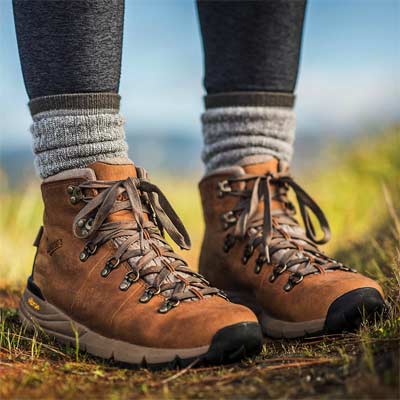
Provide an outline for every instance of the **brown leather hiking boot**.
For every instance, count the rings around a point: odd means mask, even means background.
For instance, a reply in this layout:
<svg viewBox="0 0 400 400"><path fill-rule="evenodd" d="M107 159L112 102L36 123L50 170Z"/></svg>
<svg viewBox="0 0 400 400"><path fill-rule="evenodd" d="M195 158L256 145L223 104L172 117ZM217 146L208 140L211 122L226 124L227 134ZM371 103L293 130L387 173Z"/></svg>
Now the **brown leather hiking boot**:
<svg viewBox="0 0 400 400"><path fill-rule="evenodd" d="M384 309L383 291L378 284L324 254L316 245L328 241L330 234L328 223L321 209L291 177L277 159L269 162L221 169L203 179L200 184L206 229L200 259L200 272L215 285L223 289L231 300L248 306L256 313L265 333L270 336L291 338L323 332L336 332L355 329L360 325L363 315L370 316ZM289 189L294 190L306 230L300 227L294 216L296 210L286 195ZM324 236L318 240L308 211L312 211L318 220Z"/></svg>
<svg viewBox="0 0 400 400"><path fill-rule="evenodd" d="M79 347L94 355L107 359L112 358L118 361L143 365L166 365L185 364L196 357L212 362L232 361L244 356L258 353L262 346L262 333L256 317L248 308L229 302L221 291L210 286L204 278L188 268L184 260L172 250L164 238L163 229L181 248L189 248L190 241L184 226L159 188L149 181L144 170L130 165L112 165L98 162L89 168L66 171L45 180L41 187L45 206L44 223L34 244L38 247L33 271L20 304L20 317L31 327L36 324L47 333L75 346L77 331Z"/></svg>

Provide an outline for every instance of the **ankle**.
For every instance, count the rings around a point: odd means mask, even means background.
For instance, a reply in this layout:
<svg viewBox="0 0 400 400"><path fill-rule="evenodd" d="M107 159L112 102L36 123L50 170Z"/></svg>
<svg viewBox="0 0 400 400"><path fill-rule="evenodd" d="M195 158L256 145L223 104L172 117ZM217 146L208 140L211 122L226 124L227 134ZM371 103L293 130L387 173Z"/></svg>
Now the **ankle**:
<svg viewBox="0 0 400 400"><path fill-rule="evenodd" d="M127 151L128 146L125 140L124 120L119 111L120 96L114 93L91 93L87 94L72 94L49 96L33 99L29 105L33 119L31 130L34 142L33 146L35 155L35 161L40 177L45 178L66 170L76 168L83 168L97 161L106 161L110 163L124 163L129 161Z"/></svg>
<svg viewBox="0 0 400 400"><path fill-rule="evenodd" d="M246 160L251 159L255 162L264 162L274 157L289 163L292 157L295 125L295 114L293 109L294 95L286 93L246 92L214 94L205 97L206 110L202 117L204 142L203 157L207 172L213 171L217 168L244 164Z"/></svg>

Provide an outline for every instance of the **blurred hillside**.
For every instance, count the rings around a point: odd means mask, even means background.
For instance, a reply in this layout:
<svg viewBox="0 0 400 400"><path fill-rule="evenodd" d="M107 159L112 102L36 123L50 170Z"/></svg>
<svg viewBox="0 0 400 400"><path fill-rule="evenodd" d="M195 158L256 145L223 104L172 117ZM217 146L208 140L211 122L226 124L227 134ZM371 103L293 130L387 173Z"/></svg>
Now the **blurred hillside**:
<svg viewBox="0 0 400 400"><path fill-rule="evenodd" d="M328 244L329 250L336 251L373 237L375 232L381 230L390 231L389 222L388 202L390 199L393 208L400 212L400 130L398 126L378 133L351 139L347 142L338 142L323 146L312 143L305 148L309 158L308 163L297 173L298 181L313 198L317 201L328 217L333 231L333 240ZM9 177L21 174L18 163L22 162L26 169L26 176L33 175L31 159L22 153L8 158L0 178L2 190L0 194L2 209L0 216L0 280L15 281L22 281L30 272L34 250L31 244L41 223L42 209L38 180L18 180L18 185ZM192 239L193 247L191 251L184 254L196 269L203 228L202 212L197 187L197 183L201 173L194 160L199 160L198 148L189 140L172 142L165 147L159 142L142 151L140 147L131 147L132 152L138 152L137 163L147 166L154 182L160 186L172 203L188 229ZM157 156L163 161L157 167L150 161ZM156 153L156 148L164 150L163 157Z"/></svg>
<svg viewBox="0 0 400 400"><path fill-rule="evenodd" d="M153 134L145 135L127 135L130 157L137 165L144 166L152 173L163 172L164 175L174 175L178 173L188 178L201 176L203 169L201 159L202 141L200 136L162 132L158 136ZM0 166L8 178L10 186L17 186L32 178L33 174L33 154L30 145L30 138L27 133L26 145L17 147L9 146L3 146L0 150ZM295 144L295 155L293 165L294 170L299 171L304 170L315 162L323 148L337 141L342 143L346 140L342 137L337 139L331 136L308 136L299 134Z"/></svg>

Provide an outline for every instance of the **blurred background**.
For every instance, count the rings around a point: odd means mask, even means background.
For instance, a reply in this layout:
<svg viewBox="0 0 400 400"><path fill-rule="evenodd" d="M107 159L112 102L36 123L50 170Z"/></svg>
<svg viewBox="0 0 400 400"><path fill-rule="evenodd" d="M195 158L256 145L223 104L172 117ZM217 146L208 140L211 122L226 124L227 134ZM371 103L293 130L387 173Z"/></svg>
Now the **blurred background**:
<svg viewBox="0 0 400 400"><path fill-rule="evenodd" d="M326 210L336 237L346 240L361 240L368 232L385 224L388 217L387 201L397 204L400 175L400 136L399 132L400 110L400 2L396 0L310 0L307 9L297 94L298 125L293 172ZM189 257L195 265L202 232L202 221L196 186L202 173L200 117L204 91L202 87L203 63L195 3L189 0L127 0L126 4L121 87L122 111L127 120L126 130L132 159L149 169L152 176L171 198L193 236L194 248ZM18 56L11 1L0 0L0 66L1 200L0 241L1 245L0 276L16 281L30 269L32 250L30 246L41 218L41 204L37 181L30 179L34 176L27 102ZM341 249L337 238L331 245L333 249ZM9 269L9 256L13 257L15 268ZM184 180L175 178L177 172L185 176Z"/></svg>

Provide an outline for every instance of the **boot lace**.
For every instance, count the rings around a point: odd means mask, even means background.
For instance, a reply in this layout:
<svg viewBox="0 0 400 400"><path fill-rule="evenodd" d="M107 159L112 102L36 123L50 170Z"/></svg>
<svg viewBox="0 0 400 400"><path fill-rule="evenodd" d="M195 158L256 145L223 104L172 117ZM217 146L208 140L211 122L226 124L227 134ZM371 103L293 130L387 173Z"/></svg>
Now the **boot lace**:
<svg viewBox="0 0 400 400"><path fill-rule="evenodd" d="M127 260L129 270L120 284L119 289L125 291L141 278L149 284L139 301L143 303L150 301L152 297L160 293L167 299L158 311L164 313L177 306L181 301L188 300L201 299L205 296L216 295L226 298L222 291L212 287L201 275L191 270L181 256L175 253L164 237L165 230L181 249L190 249L190 238L183 224L160 189L149 181L145 170L137 168L138 178L130 177L124 180L112 181L88 181L71 190L80 193L80 199L86 203L76 216L73 223L74 236L87 241L80 255L80 259L83 263L102 245L111 240L116 244L116 251L107 261L100 275L105 278ZM110 220L108 216L120 212L128 212L134 219Z"/></svg>
<svg viewBox="0 0 400 400"><path fill-rule="evenodd" d="M224 251L228 252L238 241L247 238L247 243L245 247L242 261L245 265L253 254L256 248L260 251L256 260L255 273L259 274L265 264L272 264L273 268L268 280L272 282L285 271L291 272L288 281L284 287L284 291L289 291L303 280L305 276L327 270L334 270L339 269L352 272L356 271L329 257L320 250L316 245L327 243L330 238L330 231L329 224L323 212L316 202L286 173L269 173L265 175L256 175L246 174L239 177L233 177L218 183L219 197L228 196L235 196L239 198L237 205L231 210L222 215L224 229L230 231L225 238ZM293 190L295 194L304 225L304 230L300 227L298 222L295 218L296 210L293 204L288 198L289 189ZM310 215L310 211L314 214L322 232L322 237L318 238ZM272 201L280 202L281 207L271 209ZM260 203L263 207L263 213L259 211Z"/></svg>

